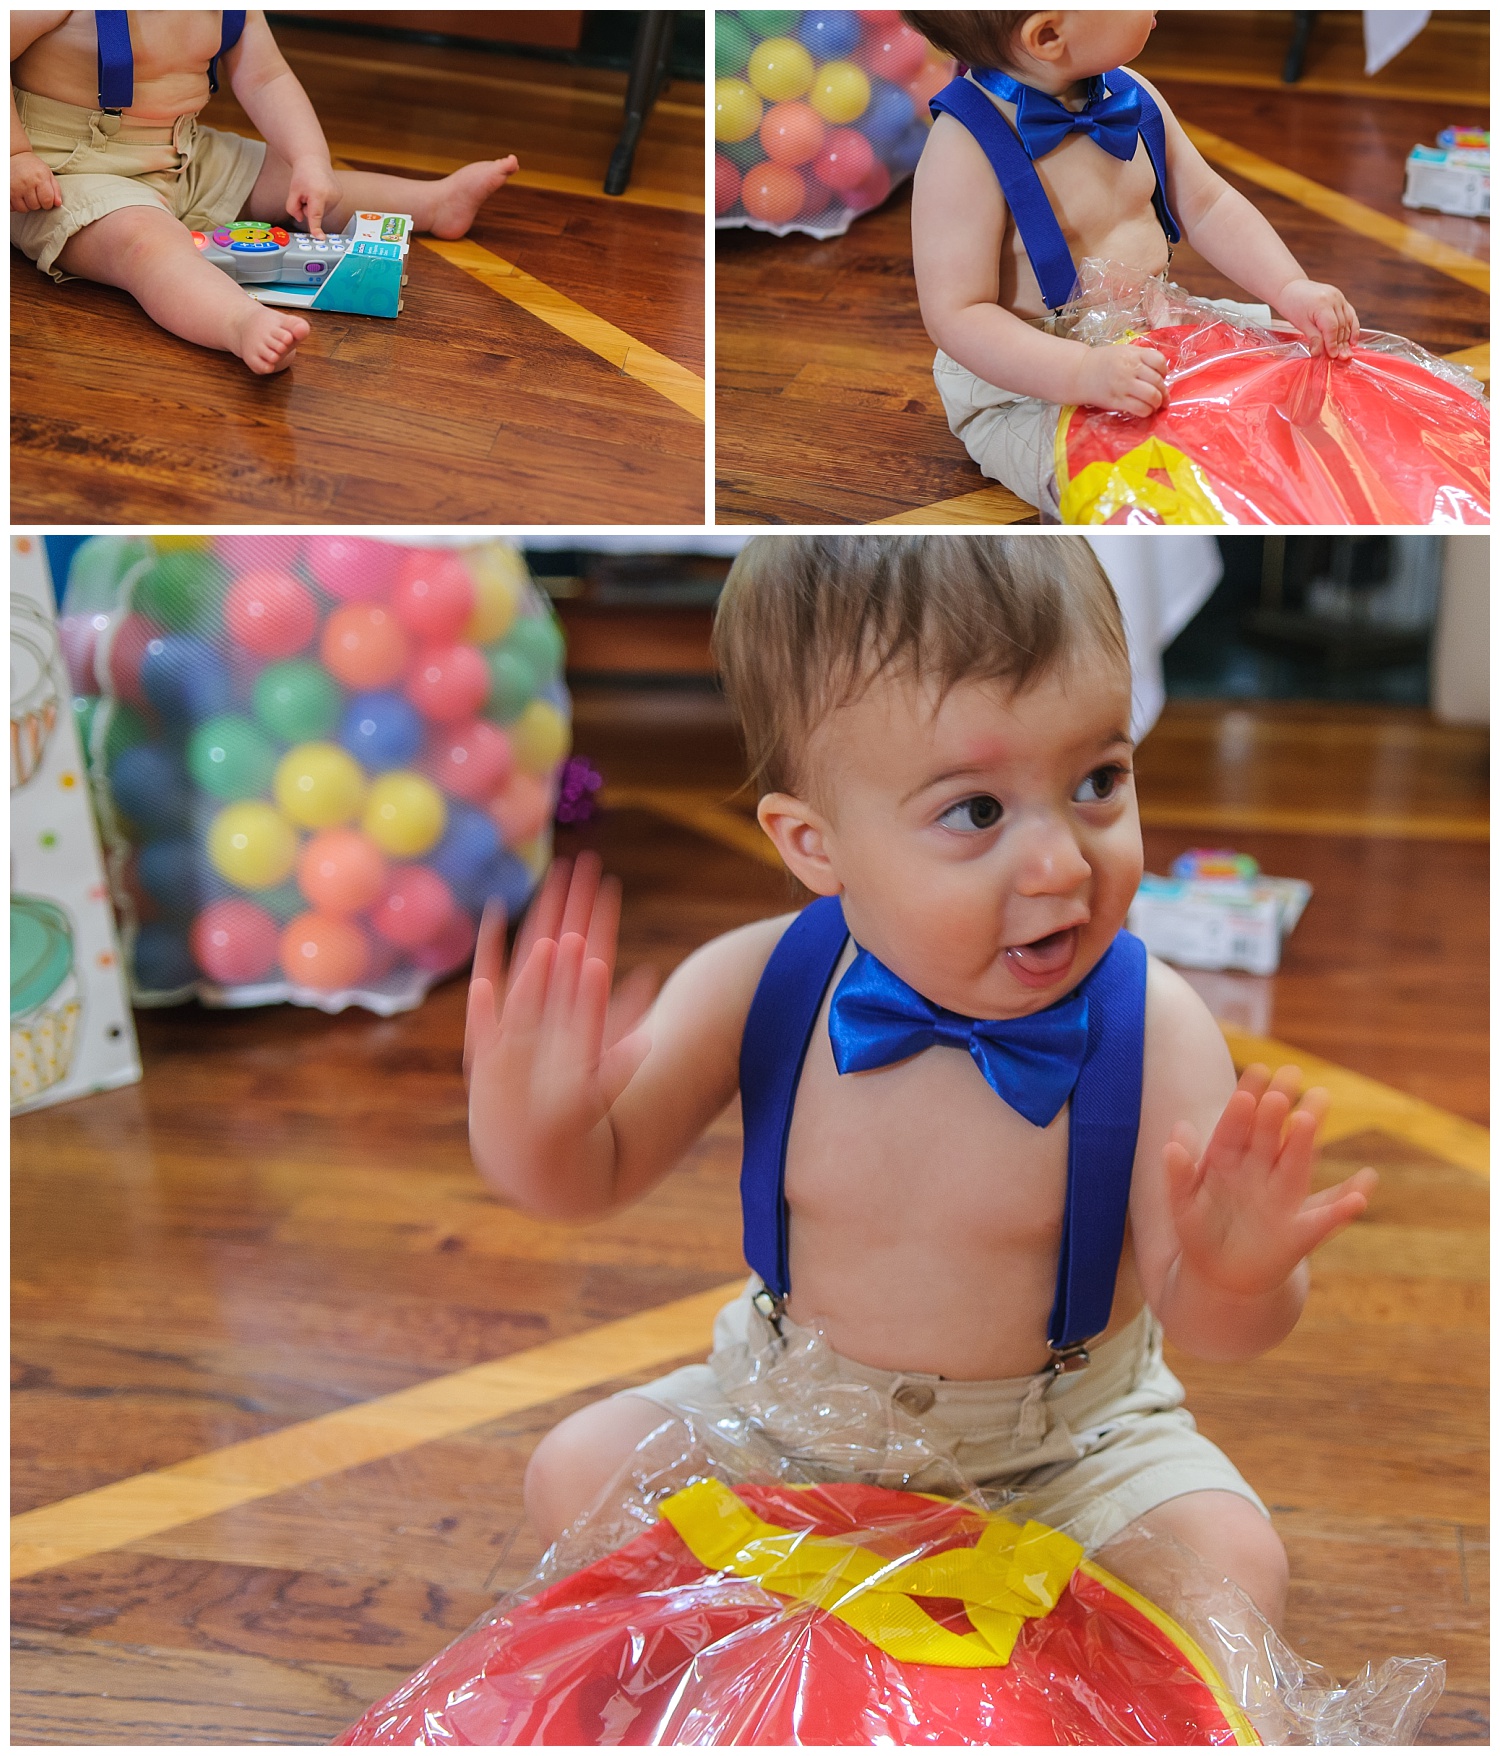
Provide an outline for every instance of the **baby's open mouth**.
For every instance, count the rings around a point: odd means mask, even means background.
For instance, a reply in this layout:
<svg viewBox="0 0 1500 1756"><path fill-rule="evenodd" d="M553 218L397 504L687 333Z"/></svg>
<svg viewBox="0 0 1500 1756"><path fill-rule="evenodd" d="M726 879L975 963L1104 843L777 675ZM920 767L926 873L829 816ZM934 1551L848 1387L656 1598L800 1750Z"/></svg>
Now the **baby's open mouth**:
<svg viewBox="0 0 1500 1756"><path fill-rule="evenodd" d="M1006 957L1018 979L1028 986L1044 986L1055 982L1067 972L1076 954L1080 929L1075 926L1052 933L1026 944L1007 947Z"/></svg>

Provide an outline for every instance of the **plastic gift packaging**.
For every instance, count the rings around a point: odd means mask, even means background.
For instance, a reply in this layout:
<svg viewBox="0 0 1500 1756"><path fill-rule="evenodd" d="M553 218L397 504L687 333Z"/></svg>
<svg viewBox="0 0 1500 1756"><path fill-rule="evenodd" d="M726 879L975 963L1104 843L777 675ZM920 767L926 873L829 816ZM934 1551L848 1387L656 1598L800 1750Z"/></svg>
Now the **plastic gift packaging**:
<svg viewBox="0 0 1500 1756"><path fill-rule="evenodd" d="M60 626L136 1003L165 1004L195 996L212 1005L251 1005L286 1000L334 1011L354 1002L386 1014L418 1004L431 984L469 959L484 901L498 895L513 914L524 907L549 859L557 780L570 746L570 705L561 678L563 636L514 547L500 541L252 535L90 539L73 555Z"/></svg>
<svg viewBox="0 0 1500 1756"><path fill-rule="evenodd" d="M1079 1535L1032 1518L1023 1498L976 1488L888 1393L840 1381L835 1356L807 1331L785 1349L715 1359L733 1409L686 1407L649 1435L591 1509L548 1551L529 1580L342 1735L342 1745L905 1745L1204 1744L1410 1742L1441 1689L1443 1666L1435 1659L1396 1660L1345 1685L1290 1652L1235 1586L1143 1524L1129 1543L1130 1584L1087 1557Z"/></svg>
<svg viewBox="0 0 1500 1756"><path fill-rule="evenodd" d="M1314 355L1304 338L1287 327L1252 325L1159 279L1143 283L1111 264L1084 263L1080 299L1058 316L1058 330L1095 345L1134 344L1155 348L1167 358L1165 404L1148 418L1083 406L1063 409L1055 441L1062 521L1075 524L1371 525L1480 525L1489 523L1489 409L1474 374L1397 336L1362 329L1347 361Z"/></svg>
<svg viewBox="0 0 1500 1756"><path fill-rule="evenodd" d="M824 239L843 233L856 216L879 205L915 168L930 126L929 99L952 78L953 65L891 11L741 11L715 14L715 177L717 225L746 226L782 235L796 229Z"/></svg>

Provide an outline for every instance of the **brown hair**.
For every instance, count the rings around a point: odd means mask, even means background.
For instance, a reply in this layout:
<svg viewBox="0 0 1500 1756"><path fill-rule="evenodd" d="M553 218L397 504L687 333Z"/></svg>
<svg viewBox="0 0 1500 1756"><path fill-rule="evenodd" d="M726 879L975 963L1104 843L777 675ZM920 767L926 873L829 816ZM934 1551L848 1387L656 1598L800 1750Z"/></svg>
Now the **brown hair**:
<svg viewBox="0 0 1500 1756"><path fill-rule="evenodd" d="M903 12L901 18L936 47L960 62L970 66L991 67L1004 61L1011 51L1016 33L1033 12L960 11L946 12Z"/></svg>
<svg viewBox="0 0 1500 1756"><path fill-rule="evenodd" d="M800 782L799 763L810 734L831 712L855 699L876 676L888 670L936 682L943 693L962 680L1000 681L1017 693L1068 659L1086 642L1129 668L1120 608L1103 568L1081 536L851 536L760 536L748 541L729 573L715 620L712 648L744 738L753 782L763 791L791 790Z"/></svg>

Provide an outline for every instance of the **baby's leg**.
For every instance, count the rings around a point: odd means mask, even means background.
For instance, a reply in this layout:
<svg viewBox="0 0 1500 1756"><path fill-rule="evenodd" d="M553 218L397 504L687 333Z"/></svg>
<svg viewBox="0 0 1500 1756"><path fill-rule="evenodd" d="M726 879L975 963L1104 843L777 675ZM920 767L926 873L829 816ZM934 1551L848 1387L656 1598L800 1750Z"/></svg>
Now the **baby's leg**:
<svg viewBox="0 0 1500 1756"><path fill-rule="evenodd" d="M259 305L227 275L201 257L187 228L163 209L132 206L115 210L75 232L57 258L65 272L128 291L159 326L193 343L237 354L255 373L270 374L290 365L297 343L310 332L305 319Z"/></svg>
<svg viewBox="0 0 1500 1756"><path fill-rule="evenodd" d="M528 1463L524 1485L525 1508L544 1545L550 1545L560 1533L590 1506L614 1474L647 1435L672 1417L662 1406L644 1397L622 1394L588 1406L563 1420L542 1439Z"/></svg>
<svg viewBox="0 0 1500 1756"><path fill-rule="evenodd" d="M483 200L498 190L519 167L513 154L504 158L472 163L446 177L434 180L418 180L377 173L339 170L335 173L343 193L340 201L324 212L323 231L337 234L357 210L411 214L416 231L454 240L467 233ZM244 209L244 217L286 222L290 166L270 149Z"/></svg>
<svg viewBox="0 0 1500 1756"><path fill-rule="evenodd" d="M1289 1569L1284 1546L1269 1520L1245 1497L1225 1490L1202 1490L1180 1495L1157 1506L1098 1552L1098 1563L1150 1597L1154 1581L1141 1575L1143 1562L1149 1569L1149 1543L1143 1547L1139 1541L1143 1530L1173 1538L1243 1590L1273 1627L1279 1630L1285 1613Z"/></svg>

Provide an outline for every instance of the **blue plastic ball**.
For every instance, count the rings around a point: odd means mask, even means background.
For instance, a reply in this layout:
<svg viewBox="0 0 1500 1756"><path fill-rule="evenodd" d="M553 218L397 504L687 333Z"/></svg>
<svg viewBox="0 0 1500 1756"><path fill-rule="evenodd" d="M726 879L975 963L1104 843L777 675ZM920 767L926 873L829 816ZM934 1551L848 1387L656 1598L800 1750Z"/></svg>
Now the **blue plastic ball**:
<svg viewBox="0 0 1500 1756"><path fill-rule="evenodd" d="M148 991L165 992L187 987L196 981L198 972L185 934L180 928L159 922L150 922L139 928L134 947L134 973L137 986Z"/></svg>
<svg viewBox="0 0 1500 1756"><path fill-rule="evenodd" d="M457 893L462 893L478 881L502 850L499 835L493 821L483 812L467 807L450 804L447 829L440 843L427 858L426 863L439 873Z"/></svg>
<svg viewBox="0 0 1500 1756"><path fill-rule="evenodd" d="M893 181L913 172L921 156L928 137L928 129L918 120L913 122L884 156Z"/></svg>
<svg viewBox="0 0 1500 1756"><path fill-rule="evenodd" d="M197 847L191 839L176 837L146 842L140 848L137 855L137 872L141 886L164 913L171 918L190 918L202 907L202 861Z"/></svg>
<svg viewBox="0 0 1500 1756"><path fill-rule="evenodd" d="M149 831L173 830L186 826L192 810L193 794L188 774L180 756L158 744L137 744L122 750L109 767L109 784L116 808L140 828Z"/></svg>
<svg viewBox="0 0 1500 1756"><path fill-rule="evenodd" d="M417 754L423 741L423 723L419 712L401 696L385 692L372 692L355 696L348 704L338 732L339 743L365 768L375 773L405 767Z"/></svg>
<svg viewBox="0 0 1500 1756"><path fill-rule="evenodd" d="M166 718L200 722L228 710L232 697L229 673L217 649L196 636L168 634L149 641L140 666L140 684L150 703Z"/></svg>
<svg viewBox="0 0 1500 1756"><path fill-rule="evenodd" d="M898 86L884 81L873 81L870 103L858 123L859 128L883 156L904 134L916 119L915 107L909 94Z"/></svg>
<svg viewBox="0 0 1500 1756"><path fill-rule="evenodd" d="M804 12L797 33L799 40L819 60L842 59L857 47L861 39L861 27L857 11L812 10Z"/></svg>
<svg viewBox="0 0 1500 1756"><path fill-rule="evenodd" d="M510 918L515 920L524 910L535 886L531 872L517 856L508 852L503 852L471 881L460 888L460 899L471 909L477 912L493 896L501 899Z"/></svg>

